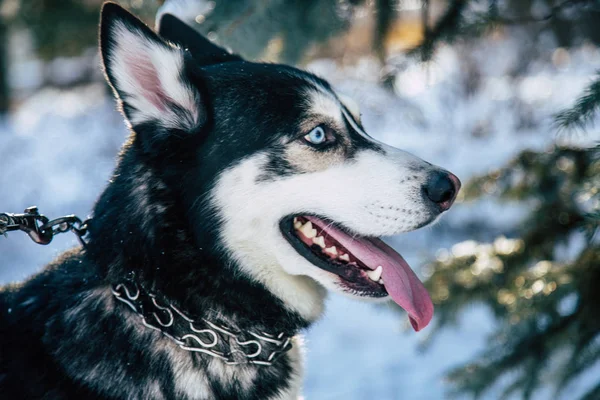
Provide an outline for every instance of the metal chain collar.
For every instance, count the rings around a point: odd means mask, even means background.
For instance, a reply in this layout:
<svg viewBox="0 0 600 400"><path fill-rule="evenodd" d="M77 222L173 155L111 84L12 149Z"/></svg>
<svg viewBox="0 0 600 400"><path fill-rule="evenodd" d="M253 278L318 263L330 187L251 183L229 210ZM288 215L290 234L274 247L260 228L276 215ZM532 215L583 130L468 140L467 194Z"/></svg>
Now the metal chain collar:
<svg viewBox="0 0 600 400"><path fill-rule="evenodd" d="M263 332L258 333L251 331L244 332L204 319L194 320L170 303L166 302L162 306L157 300L157 295L147 291L134 282L130 281L111 286L112 292L116 299L128 305L141 319L145 326L160 332L184 350L206 354L219 359L229 365L250 364L269 366L280 356L292 348L292 336L281 333L274 335ZM179 335L174 332L175 328L188 333Z"/></svg>
<svg viewBox="0 0 600 400"><path fill-rule="evenodd" d="M84 248L86 244L83 238L87 234L88 224L90 219L83 221L75 215L70 215L51 220L39 213L37 207L33 206L24 210L24 214L0 213L0 235L6 235L7 232L20 230L27 233L34 242L39 244L46 245L50 243L55 235L66 232L73 231Z"/></svg>

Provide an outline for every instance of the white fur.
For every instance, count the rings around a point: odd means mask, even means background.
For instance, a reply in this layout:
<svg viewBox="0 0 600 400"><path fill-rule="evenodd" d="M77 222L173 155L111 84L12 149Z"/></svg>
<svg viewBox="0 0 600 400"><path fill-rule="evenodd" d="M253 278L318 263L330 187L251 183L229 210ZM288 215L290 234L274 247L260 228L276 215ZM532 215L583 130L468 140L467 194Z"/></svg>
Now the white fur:
<svg viewBox="0 0 600 400"><path fill-rule="evenodd" d="M148 397L154 400L161 400L165 399L165 397L162 391L162 389L159 381L155 380L148 384Z"/></svg>
<svg viewBox="0 0 600 400"><path fill-rule="evenodd" d="M215 358L211 360L207 369L207 373L212 377L217 379L226 386L228 382L231 386L238 385L242 392L248 391L252 389L254 381L256 377L256 366L248 366L228 365L218 359Z"/></svg>
<svg viewBox="0 0 600 400"><path fill-rule="evenodd" d="M297 335L292 339L293 347L287 352L287 356L290 362L290 364L293 370L291 379L288 383L288 388L270 400L302 400L301 393L303 378L304 345L304 339L301 335Z"/></svg>
<svg viewBox="0 0 600 400"><path fill-rule="evenodd" d="M370 150L364 150L355 155L355 159L338 164L321 171L284 177L271 181L256 181L268 159L268 155L260 153L245 159L222 173L213 192L213 204L219 209L223 224L221 237L228 251L249 274L263 283L289 307L310 321L314 320L322 313L324 294L316 282L329 289L339 291L339 277L314 266L294 250L281 233L279 223L282 218L291 214L314 213L327 217L364 236L385 236L413 230L432 219L422 198L421 188L426 178L425 170L415 173L415 167L425 165L423 161L405 152L388 148L384 154ZM329 105L325 101L320 105Z"/></svg>
<svg viewBox="0 0 600 400"><path fill-rule="evenodd" d="M350 97L346 95L340 94L338 92L338 97L343 105L349 110L352 115L356 120L360 121L361 117L360 107L359 106L357 102L355 101Z"/></svg>
<svg viewBox="0 0 600 400"><path fill-rule="evenodd" d="M318 87L314 87L307 90L305 94L308 113L312 115L325 117L329 120L334 122L341 127L343 123L343 116L340 101L336 98L334 94Z"/></svg>
<svg viewBox="0 0 600 400"><path fill-rule="evenodd" d="M108 67L113 78L112 84L121 92L125 94L122 99L136 110L129 116L129 121L133 126L151 120L157 120L166 127L171 128L193 129L200 121L199 100L199 93L189 83L182 81L181 74L183 67L183 51L178 48L146 36L143 32L135 28L130 28L119 20L113 22L110 33L113 37L115 45L108 56L110 60ZM170 101L186 111L184 119L168 105ZM157 79L143 79L144 74ZM140 67L145 72L140 75Z"/></svg>
<svg viewBox="0 0 600 400"><path fill-rule="evenodd" d="M191 357L187 354L182 354L180 349L174 346L173 343L166 343L165 346L169 353L173 369L174 381L177 395L187 399L205 399L209 397L212 392L204 371L200 371L195 367Z"/></svg>
<svg viewBox="0 0 600 400"><path fill-rule="evenodd" d="M281 268L278 259L269 251L255 251L268 248L272 245L266 242L278 232L278 219L274 220L272 215L263 214L262 198L254 200L254 193L257 188L256 177L264 171L262 167L267 160L265 155L259 154L252 157L223 173L213 192L213 201L220 210L225 225L222 234L227 249L243 268L254 277L263 283L277 296L287 302L307 320L314 322L323 312L325 293L313 280L299 274L291 275ZM287 248L290 244L277 242ZM262 226L266 229L263 234ZM250 203L247 199L253 199Z"/></svg>
<svg viewBox="0 0 600 400"><path fill-rule="evenodd" d="M206 380L205 376L192 367L193 369L182 371L176 376L176 380L175 382L178 395L185 396L184 398L192 400L200 400L209 398L209 397L212 392Z"/></svg>

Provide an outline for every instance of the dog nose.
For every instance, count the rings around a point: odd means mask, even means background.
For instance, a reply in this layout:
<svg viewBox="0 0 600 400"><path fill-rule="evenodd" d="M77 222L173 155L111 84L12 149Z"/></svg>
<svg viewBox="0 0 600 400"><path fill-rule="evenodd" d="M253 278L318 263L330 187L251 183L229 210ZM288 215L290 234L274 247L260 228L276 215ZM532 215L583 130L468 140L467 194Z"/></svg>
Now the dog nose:
<svg viewBox="0 0 600 400"><path fill-rule="evenodd" d="M423 189L425 194L430 200L438 205L441 209L441 211L445 211L449 209L453 203L461 186L460 180L454 174L444 171L434 171L428 178Z"/></svg>

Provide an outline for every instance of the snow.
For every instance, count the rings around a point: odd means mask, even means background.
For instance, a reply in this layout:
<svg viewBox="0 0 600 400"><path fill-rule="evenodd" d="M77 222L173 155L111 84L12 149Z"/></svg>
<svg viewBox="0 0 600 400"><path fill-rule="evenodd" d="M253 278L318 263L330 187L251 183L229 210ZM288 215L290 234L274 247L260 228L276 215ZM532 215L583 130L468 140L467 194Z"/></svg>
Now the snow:
<svg viewBox="0 0 600 400"><path fill-rule="evenodd" d="M365 126L373 136L453 171L463 180L501 166L523 149L543 150L556 140L588 145L600 137L598 129L593 128L585 135L556 135L550 116L571 103L589 81L600 60L599 50L586 45L567 53L569 62L556 65L550 62L536 64L523 77L510 77L511 69L518 60L515 39L508 37L471 48L470 55L481 68L479 91L466 96L464 83L467 72L464 54L450 48L442 48L434 62L424 66L401 59L395 83L396 96L378 86L379 66L368 57L354 66L341 67L329 60L314 61L308 67L330 80L339 90L354 97L361 106ZM417 333L407 329L406 317L380 305L362 303L339 296L331 296L326 314L307 334L305 393L306 399L427 399L444 398L446 391L442 376L448 368L469 360L486 346L488 336L495 324L486 309L476 306L464 313L458 325L439 334L424 353L418 347L428 336L428 330ZM118 150L127 133L122 120L102 83L70 90L43 89L23 102L15 112L0 121L0 211L18 212L30 205L38 205L42 213L52 217L73 213L82 217L86 216L110 175ZM498 203L491 198L473 203L457 204L438 225L388 240L420 274L419 265L442 249L467 239L488 241L500 234L510 232L528 212L527 206ZM20 280L37 271L61 251L77 244L74 235L61 235L49 246L36 246L23 234L15 233L0 239L0 284ZM40 68L32 60L13 71L20 79L19 87L30 88L27 76ZM574 397L592 383L594 374L588 373L586 378L568 391ZM74 66L62 59L54 67ZM547 398L551 393L549 388L535 398Z"/></svg>

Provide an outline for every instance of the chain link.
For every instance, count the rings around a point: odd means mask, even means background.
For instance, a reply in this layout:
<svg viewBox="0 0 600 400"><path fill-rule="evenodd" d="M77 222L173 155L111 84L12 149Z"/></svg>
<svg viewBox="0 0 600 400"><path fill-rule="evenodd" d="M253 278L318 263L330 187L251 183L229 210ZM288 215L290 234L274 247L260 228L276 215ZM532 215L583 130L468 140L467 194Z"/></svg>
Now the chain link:
<svg viewBox="0 0 600 400"><path fill-rule="evenodd" d="M87 233L88 225L90 219L83 221L75 215L70 215L51 220L39 213L38 208L33 206L24 210L23 214L0 213L0 235L6 236L7 232L20 230L28 234L35 243L46 245L50 243L55 235L70 231L76 234L77 237L84 248L86 244L83 238Z"/></svg>

